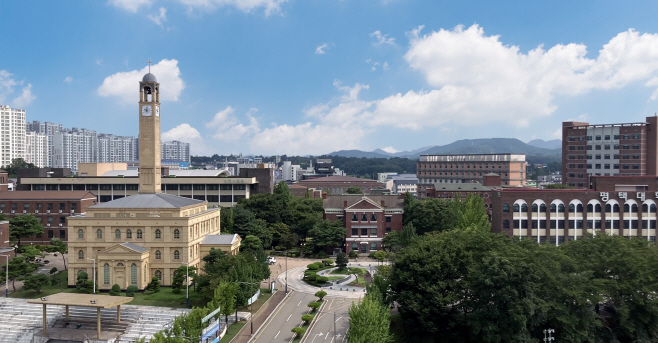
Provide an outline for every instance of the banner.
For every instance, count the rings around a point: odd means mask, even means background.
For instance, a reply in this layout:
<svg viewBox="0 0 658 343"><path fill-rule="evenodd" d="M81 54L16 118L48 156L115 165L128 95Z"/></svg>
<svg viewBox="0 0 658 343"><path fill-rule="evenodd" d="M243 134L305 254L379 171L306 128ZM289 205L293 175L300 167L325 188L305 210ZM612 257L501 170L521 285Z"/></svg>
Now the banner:
<svg viewBox="0 0 658 343"><path fill-rule="evenodd" d="M202 319L201 323L205 323L206 322L210 319L215 315L219 313L220 311L220 307L218 307L218 308L206 316Z"/></svg>
<svg viewBox="0 0 658 343"><path fill-rule="evenodd" d="M251 305L252 304L259 298L260 294L260 288L248 301L247 305Z"/></svg>

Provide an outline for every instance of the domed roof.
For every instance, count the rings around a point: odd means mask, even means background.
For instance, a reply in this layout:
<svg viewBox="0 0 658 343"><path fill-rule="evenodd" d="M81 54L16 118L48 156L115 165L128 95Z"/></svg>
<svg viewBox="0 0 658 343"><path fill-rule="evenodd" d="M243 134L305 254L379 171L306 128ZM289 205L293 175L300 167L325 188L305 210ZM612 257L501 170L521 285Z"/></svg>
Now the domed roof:
<svg viewBox="0 0 658 343"><path fill-rule="evenodd" d="M149 72L150 73L145 74L142 81L145 82L157 82L156 76Z"/></svg>

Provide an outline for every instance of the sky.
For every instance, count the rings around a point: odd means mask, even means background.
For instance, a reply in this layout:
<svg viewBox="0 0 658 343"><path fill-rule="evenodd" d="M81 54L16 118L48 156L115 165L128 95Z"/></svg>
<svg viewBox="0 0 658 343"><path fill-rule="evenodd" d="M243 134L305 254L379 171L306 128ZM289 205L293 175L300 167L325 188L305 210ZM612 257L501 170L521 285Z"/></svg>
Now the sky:
<svg viewBox="0 0 658 343"><path fill-rule="evenodd" d="M0 104L26 110L27 120L47 121L116 135L138 135L138 82L148 70L147 59L156 62L151 68L161 85L162 139L190 142L192 154L318 155L344 149L406 151L468 138L517 138L523 141L561 138L561 121L574 120L596 123L638 122L658 111L658 1L569 1L534 2L530 1L294 0L121 0L99 1L0 1Z"/></svg>

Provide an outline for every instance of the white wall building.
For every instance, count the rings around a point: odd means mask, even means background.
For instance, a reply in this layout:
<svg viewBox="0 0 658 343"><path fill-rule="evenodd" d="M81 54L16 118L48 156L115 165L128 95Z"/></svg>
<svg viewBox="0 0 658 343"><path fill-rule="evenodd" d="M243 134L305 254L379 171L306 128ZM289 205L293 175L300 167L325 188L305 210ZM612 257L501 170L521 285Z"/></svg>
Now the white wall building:
<svg viewBox="0 0 658 343"><path fill-rule="evenodd" d="M167 142L161 142L161 159L166 160L175 160L187 162L190 162L190 144L188 143L177 141L171 141Z"/></svg>
<svg viewBox="0 0 658 343"><path fill-rule="evenodd" d="M49 166L48 136L42 133L32 132L26 132L26 151L25 162L34 164L37 167L41 168Z"/></svg>
<svg viewBox="0 0 658 343"><path fill-rule="evenodd" d="M25 136L26 134L25 110L21 109L14 109L7 106L0 105L0 165L3 166L9 165L13 159L20 158L25 158L26 148Z"/></svg>

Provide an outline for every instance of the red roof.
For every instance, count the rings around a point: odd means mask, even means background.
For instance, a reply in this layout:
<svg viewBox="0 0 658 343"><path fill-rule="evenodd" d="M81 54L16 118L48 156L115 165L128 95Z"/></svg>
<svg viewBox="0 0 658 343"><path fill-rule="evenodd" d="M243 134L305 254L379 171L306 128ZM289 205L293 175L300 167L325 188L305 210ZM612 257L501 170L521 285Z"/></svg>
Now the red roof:
<svg viewBox="0 0 658 343"><path fill-rule="evenodd" d="M88 191L0 191L0 200L10 200L8 201L17 200L78 200L88 198L97 198L94 194Z"/></svg>
<svg viewBox="0 0 658 343"><path fill-rule="evenodd" d="M379 183L378 181L374 180L360 178L347 176L331 176L327 177L321 177L308 180L303 180L299 183L308 183L329 182L348 182L375 183Z"/></svg>

